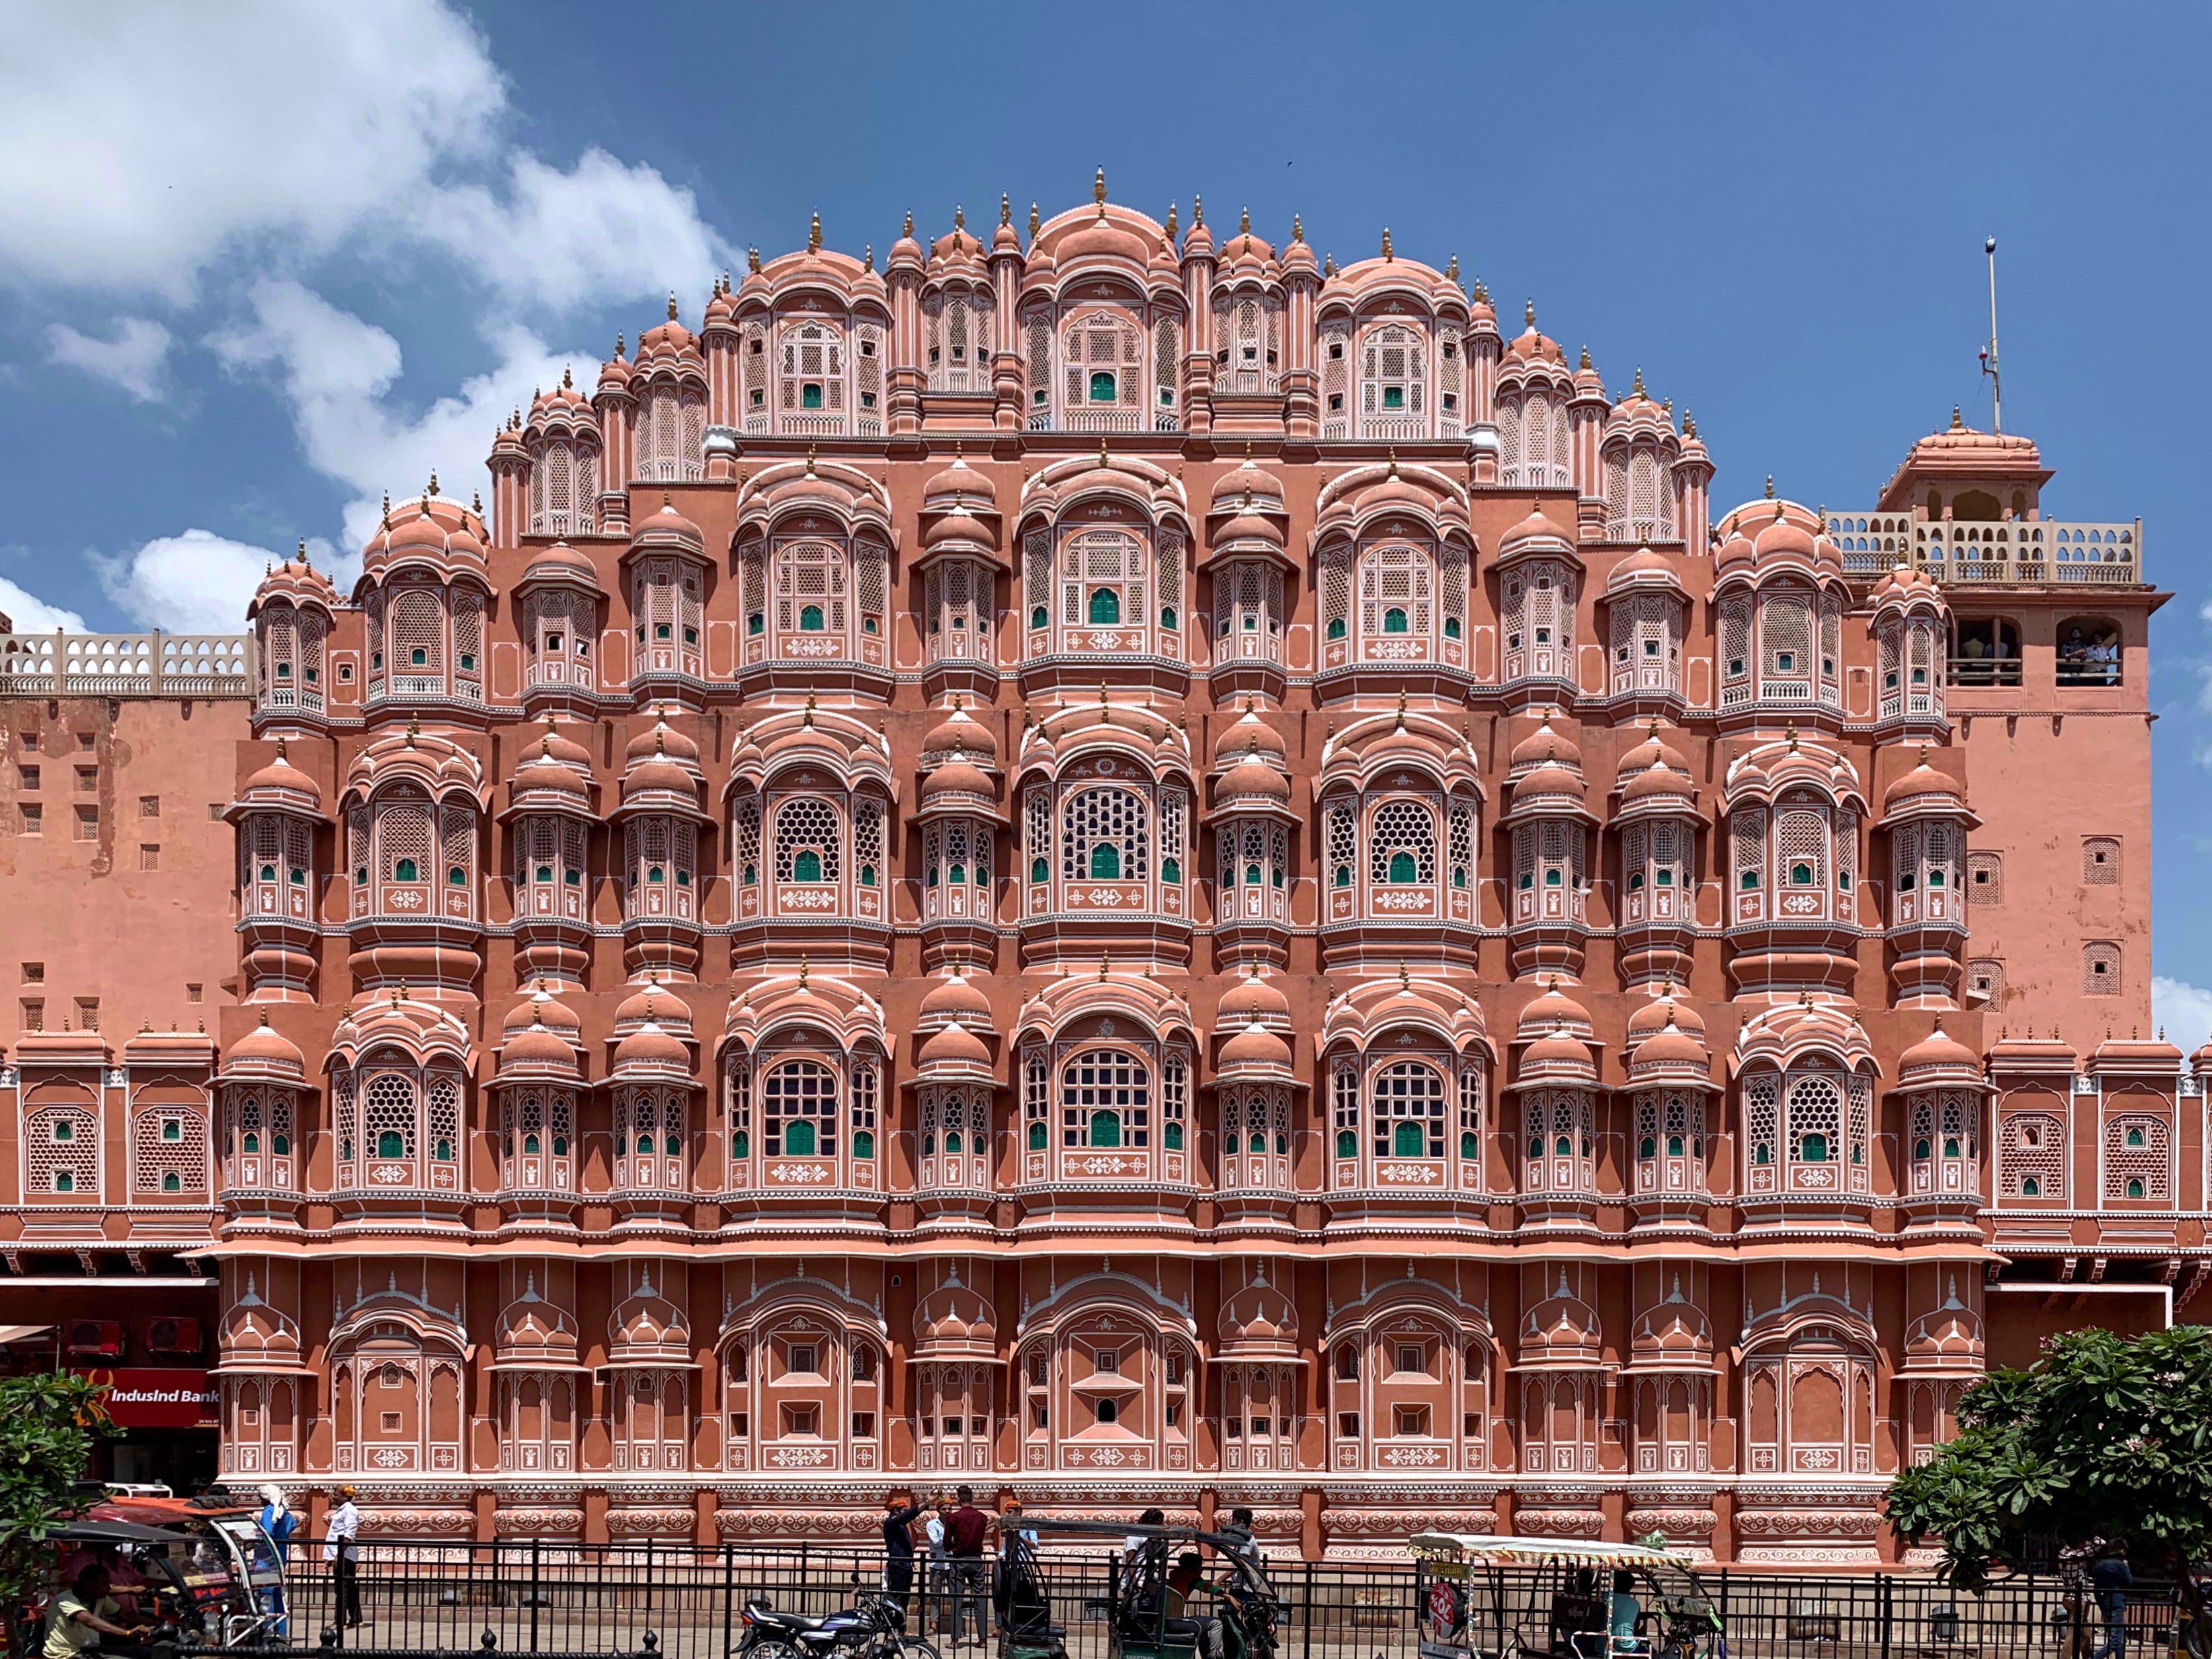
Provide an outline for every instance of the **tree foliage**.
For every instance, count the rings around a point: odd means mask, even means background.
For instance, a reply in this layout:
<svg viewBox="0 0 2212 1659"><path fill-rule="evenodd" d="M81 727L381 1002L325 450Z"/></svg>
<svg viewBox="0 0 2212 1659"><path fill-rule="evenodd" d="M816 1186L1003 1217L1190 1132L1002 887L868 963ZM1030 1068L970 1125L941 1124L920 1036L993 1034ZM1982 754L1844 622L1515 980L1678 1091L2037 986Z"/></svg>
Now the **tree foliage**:
<svg viewBox="0 0 2212 1659"><path fill-rule="evenodd" d="M2116 1547L2143 1571L2178 1580L2212 1543L2212 1327L2188 1325L2129 1338L2098 1328L2055 1337L2030 1369L1994 1370L1966 1392L1959 1406L1959 1431L1928 1463L1900 1473L1887 1493L1888 1518L1909 1543L1937 1534L1943 1540L1942 1575L1954 1585L1978 1592L2022 1534L2046 1534L2070 1551Z"/></svg>
<svg viewBox="0 0 2212 1659"><path fill-rule="evenodd" d="M76 1508L76 1484L85 1478L95 1442L117 1432L104 1406L105 1387L73 1374L43 1374L0 1379L0 1607L13 1607L49 1587L56 1553L47 1540ZM10 1644L15 1633L9 1620Z"/></svg>

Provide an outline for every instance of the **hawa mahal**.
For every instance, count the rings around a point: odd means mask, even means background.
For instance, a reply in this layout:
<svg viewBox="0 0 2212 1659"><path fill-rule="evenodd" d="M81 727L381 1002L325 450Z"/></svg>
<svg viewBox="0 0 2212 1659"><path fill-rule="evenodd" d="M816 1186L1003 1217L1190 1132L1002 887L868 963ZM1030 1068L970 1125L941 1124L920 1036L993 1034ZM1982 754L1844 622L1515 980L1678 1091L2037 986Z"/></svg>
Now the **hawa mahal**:
<svg viewBox="0 0 2212 1659"><path fill-rule="evenodd" d="M0 1055L0 1317L58 1323L72 1363L205 1368L227 1480L358 1487L369 1528L455 1539L869 1540L887 1491L969 1483L1060 1514L1255 1512L1269 1549L1311 1559L1383 1556L1418 1528L1673 1540L1722 1562L1831 1565L1897 1560L1878 1494L1946 1435L1962 1389L2075 1323L2147 1328L2205 1308L2208 1051L2186 1058L2149 1030L2148 585L2137 522L2054 519L2036 445L1949 420L1856 508L1710 497L1715 466L1691 421L1442 270L1382 248L1354 264L1109 203L1092 201L850 257L811 236L535 397L494 435L488 506L428 488L390 501L349 592L301 557L270 571L238 636L0 635L0 856L17 1022Z"/></svg>

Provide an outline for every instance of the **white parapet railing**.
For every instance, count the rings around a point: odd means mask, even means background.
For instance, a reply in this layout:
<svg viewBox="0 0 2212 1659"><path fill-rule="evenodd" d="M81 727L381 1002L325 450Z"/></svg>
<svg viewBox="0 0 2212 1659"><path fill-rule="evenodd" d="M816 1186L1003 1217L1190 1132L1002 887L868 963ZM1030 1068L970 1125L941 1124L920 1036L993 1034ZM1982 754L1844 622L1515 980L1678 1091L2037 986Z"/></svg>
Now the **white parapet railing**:
<svg viewBox="0 0 2212 1659"><path fill-rule="evenodd" d="M1836 510L1826 514L1827 533L1843 557L1847 575L1874 580L1899 564L1914 565L1942 585L2045 584L2094 586L2134 586L2142 582L2141 520L2114 522L2033 520L1990 521L1927 520L1906 513Z"/></svg>
<svg viewBox="0 0 2212 1659"><path fill-rule="evenodd" d="M0 696L245 697L252 695L252 650L250 635L171 635L158 629L139 634L0 633Z"/></svg>

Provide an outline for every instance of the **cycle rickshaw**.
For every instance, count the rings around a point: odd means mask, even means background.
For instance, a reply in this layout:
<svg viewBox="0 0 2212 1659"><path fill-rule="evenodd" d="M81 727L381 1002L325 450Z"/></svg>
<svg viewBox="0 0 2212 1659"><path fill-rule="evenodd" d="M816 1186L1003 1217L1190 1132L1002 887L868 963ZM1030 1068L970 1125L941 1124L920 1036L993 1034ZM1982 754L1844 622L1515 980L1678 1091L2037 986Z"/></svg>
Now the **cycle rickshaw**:
<svg viewBox="0 0 2212 1659"><path fill-rule="evenodd" d="M1621 1544L1428 1532L1409 1540L1416 1567L1416 1605L1421 1659L1726 1659L1726 1638L1718 1613L1687 1556L1653 1544Z"/></svg>
<svg viewBox="0 0 2212 1659"><path fill-rule="evenodd" d="M1274 1659L1282 1607L1245 1534L1217 1534L1192 1527L1024 1517L1019 1526L1044 1541L1063 1539L1106 1540L1121 1547L1115 1557L1108 1596L1109 1636L1107 1659ZM999 1659L1065 1659L1065 1629L1050 1623L1052 1567L1024 1542L1007 1551L1000 1605L1002 1637ZM1211 1561L1198 1556L1200 1546L1215 1553Z"/></svg>

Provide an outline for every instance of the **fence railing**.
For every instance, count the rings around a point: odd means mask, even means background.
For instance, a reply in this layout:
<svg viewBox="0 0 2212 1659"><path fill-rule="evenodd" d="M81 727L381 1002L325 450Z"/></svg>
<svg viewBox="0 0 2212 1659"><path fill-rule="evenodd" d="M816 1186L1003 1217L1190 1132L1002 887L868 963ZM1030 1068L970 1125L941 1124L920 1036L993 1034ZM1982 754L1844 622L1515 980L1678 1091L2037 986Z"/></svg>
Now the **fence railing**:
<svg viewBox="0 0 2212 1659"><path fill-rule="evenodd" d="M0 696L244 696L252 690L250 635L178 635L156 629L139 635L0 632Z"/></svg>
<svg viewBox="0 0 2212 1659"><path fill-rule="evenodd" d="M550 1539L483 1544L362 1540L354 1585L364 1625L346 1632L335 1571L313 1542L294 1549L289 1580L290 1643L312 1646L327 1626L355 1647L456 1651L480 1648L487 1633L502 1652L613 1654L640 1650L648 1632L666 1659L724 1659L742 1639L744 1600L763 1594L779 1609L822 1617L884 1585L883 1552L860 1548L636 1542L598 1546ZM1888 1571L1825 1575L1710 1568L1700 1576L1725 1626L1731 1659L2084 1659L2106 1634L2100 1611L2060 1577L2026 1575L2000 1579L1980 1598L1948 1589L1929 1574ZM1437 1659L1412 1566L1274 1560L1268 1573L1282 1607L1282 1659ZM1038 1553L1054 1625L1064 1626L1068 1659L1107 1659L1115 1609L1117 1552L1048 1547ZM1484 1656L1516 1639L1541 1648L1559 1574L1546 1568L1479 1571L1470 1582L1467 1644ZM916 1562L907 1626L951 1656L955 1635L992 1630L990 1560L966 1575L925 1557ZM2126 1644L2145 1656L2166 1650L2177 1611L2171 1589L2145 1584L2128 1593Z"/></svg>
<svg viewBox="0 0 2212 1659"><path fill-rule="evenodd" d="M1902 563L1924 568L1932 578L1945 585L2051 583L2100 586L2135 585L2142 580L2141 521L2100 522L2047 520L1984 521L1929 520L1899 513L1831 511L1826 517L1827 535L1838 548L1848 574L1875 578Z"/></svg>

